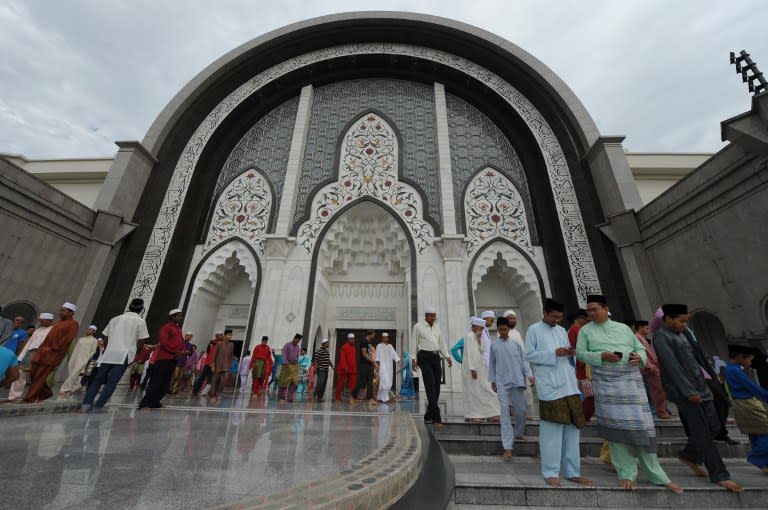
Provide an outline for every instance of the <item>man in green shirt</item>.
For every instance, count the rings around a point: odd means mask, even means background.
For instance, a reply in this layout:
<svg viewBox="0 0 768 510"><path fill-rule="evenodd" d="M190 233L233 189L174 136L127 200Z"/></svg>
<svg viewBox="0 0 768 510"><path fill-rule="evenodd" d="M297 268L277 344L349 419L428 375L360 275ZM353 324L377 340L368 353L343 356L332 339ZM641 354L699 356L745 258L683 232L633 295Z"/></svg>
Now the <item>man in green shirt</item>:
<svg viewBox="0 0 768 510"><path fill-rule="evenodd" d="M619 486L629 490L635 490L637 473L636 457L652 484L663 485L676 494L682 493L684 489L671 481L659 464L656 453L656 433L640 369L647 361L645 348L627 325L610 320L606 299L600 295L588 295L587 300L587 311L592 321L579 330L575 357L592 367L592 381L595 400L598 433L608 441L613 463L619 478Z"/></svg>

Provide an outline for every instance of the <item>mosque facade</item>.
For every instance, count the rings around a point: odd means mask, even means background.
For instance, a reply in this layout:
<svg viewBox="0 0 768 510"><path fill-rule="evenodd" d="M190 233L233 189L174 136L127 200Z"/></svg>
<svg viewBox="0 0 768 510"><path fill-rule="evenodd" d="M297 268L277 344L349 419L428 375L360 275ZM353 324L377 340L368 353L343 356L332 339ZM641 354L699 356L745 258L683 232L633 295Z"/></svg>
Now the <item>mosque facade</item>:
<svg viewBox="0 0 768 510"><path fill-rule="evenodd" d="M482 310L516 310L521 330L539 319L542 298L552 296L576 311L589 293L604 293L617 316L651 317L652 277L639 237L635 212L643 205L619 137L601 135L581 102L551 70L519 47L488 32L447 19L407 13L349 13L300 22L256 38L215 61L184 87L159 115L142 142L122 142L93 207L92 228L103 242L87 247L94 261L79 277L84 282L78 296L88 318L105 322L138 296L145 299L150 327L159 325L171 308L181 307L198 344L203 346L217 329L231 328L246 349L266 334L277 347L300 331L309 350L327 336L334 351L348 332L370 329L393 332L398 352L413 351L409 332L427 306L435 306L446 343L451 344L464 333L470 316ZM447 374L448 388L460 391L460 378Z"/></svg>

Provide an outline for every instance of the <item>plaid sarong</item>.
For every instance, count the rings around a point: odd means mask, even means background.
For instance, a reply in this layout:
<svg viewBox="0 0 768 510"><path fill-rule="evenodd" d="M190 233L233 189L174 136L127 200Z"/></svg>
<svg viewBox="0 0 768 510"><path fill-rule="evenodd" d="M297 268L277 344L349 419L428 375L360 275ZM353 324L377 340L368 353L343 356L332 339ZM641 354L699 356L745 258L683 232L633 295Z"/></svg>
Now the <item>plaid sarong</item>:
<svg viewBox="0 0 768 510"><path fill-rule="evenodd" d="M299 384L298 371L298 364L285 364L282 365L278 380L278 388L287 388L290 386L296 386Z"/></svg>
<svg viewBox="0 0 768 510"><path fill-rule="evenodd" d="M261 359L256 359L253 363L252 375L254 379L263 379L265 376L265 371L266 365L265 360Z"/></svg>
<svg viewBox="0 0 768 510"><path fill-rule="evenodd" d="M597 420L598 435L607 440L641 447L650 453L656 452L656 432L642 376L639 368L627 365L592 367L592 382L595 401L595 416Z"/></svg>

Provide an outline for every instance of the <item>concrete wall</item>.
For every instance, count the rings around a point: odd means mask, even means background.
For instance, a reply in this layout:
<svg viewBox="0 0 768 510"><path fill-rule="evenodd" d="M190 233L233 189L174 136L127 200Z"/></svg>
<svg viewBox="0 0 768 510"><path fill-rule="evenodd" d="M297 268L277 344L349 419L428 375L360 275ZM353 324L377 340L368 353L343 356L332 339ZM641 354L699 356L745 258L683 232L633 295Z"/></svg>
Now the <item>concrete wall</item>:
<svg viewBox="0 0 768 510"><path fill-rule="evenodd" d="M45 311L56 312L64 301L76 302L81 290L89 266L86 253L91 243L91 238L97 213L5 159L0 157L0 224L0 305L17 300L27 300L35 304L40 312Z"/></svg>
<svg viewBox="0 0 768 510"><path fill-rule="evenodd" d="M723 323L729 340L744 340L768 344L768 319L765 308L765 300L768 295L768 228L764 225L768 214L768 157L750 152L735 144L731 144L707 161L700 167L638 212L638 218L644 245L657 283L661 301L687 303L692 311L709 311Z"/></svg>

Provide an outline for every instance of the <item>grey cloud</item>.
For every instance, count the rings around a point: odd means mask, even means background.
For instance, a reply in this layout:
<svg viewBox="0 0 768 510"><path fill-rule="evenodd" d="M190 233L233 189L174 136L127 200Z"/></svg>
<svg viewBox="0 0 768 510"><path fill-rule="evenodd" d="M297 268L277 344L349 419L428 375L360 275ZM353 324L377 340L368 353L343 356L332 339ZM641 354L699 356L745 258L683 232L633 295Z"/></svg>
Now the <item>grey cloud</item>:
<svg viewBox="0 0 768 510"><path fill-rule="evenodd" d="M22 153L30 157L68 157L109 155L115 153L114 139L141 139L156 115L181 87L208 64L234 47L275 28L310 17L360 9L359 2L344 1L314 2L282 1L278 3L243 1L194 2L190 1L0 1L0 151ZM612 2L448 1L378 2L373 8L424 12L465 21L502 36L525 49L555 71L582 100L604 134L627 134L626 146L633 151L714 151L720 147L718 122L749 108L749 94L727 62L727 51L745 48L768 70L768 40L764 36L764 20L768 19L768 2L664 2L657 0Z"/></svg>

